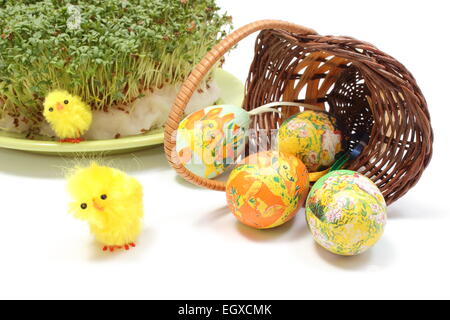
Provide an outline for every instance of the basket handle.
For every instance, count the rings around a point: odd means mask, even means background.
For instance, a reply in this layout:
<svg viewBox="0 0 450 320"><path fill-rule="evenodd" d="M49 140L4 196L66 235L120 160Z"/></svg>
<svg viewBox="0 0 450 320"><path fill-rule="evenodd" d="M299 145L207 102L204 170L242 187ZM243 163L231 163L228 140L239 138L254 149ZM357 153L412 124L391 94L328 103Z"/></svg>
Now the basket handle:
<svg viewBox="0 0 450 320"><path fill-rule="evenodd" d="M314 30L288 22L275 20L262 20L247 25L233 32L216 45L200 62L194 69L182 86L173 106L172 107L167 121L165 126L164 145L166 157L171 165L176 171L180 175L186 180L196 185L215 190L224 191L227 183L204 178L196 175L187 169L180 163L176 150L176 133L180 122L182 121L186 107L195 91L205 77L213 67L226 53L243 39L256 32L268 29L276 29L301 34L317 34Z"/></svg>

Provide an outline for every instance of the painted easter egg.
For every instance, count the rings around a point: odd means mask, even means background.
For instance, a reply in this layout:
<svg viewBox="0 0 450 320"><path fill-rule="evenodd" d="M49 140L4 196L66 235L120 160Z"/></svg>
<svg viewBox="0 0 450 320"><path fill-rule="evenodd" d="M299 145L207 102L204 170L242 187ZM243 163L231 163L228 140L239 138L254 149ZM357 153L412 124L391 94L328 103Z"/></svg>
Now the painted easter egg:
<svg viewBox="0 0 450 320"><path fill-rule="evenodd" d="M199 176L211 179L216 177L223 173L229 166L235 164L245 149L245 137L250 121L250 117L248 113L240 107L229 105L221 105L206 108L193 113L186 117L180 124L177 133L176 149L180 162L189 170Z"/></svg>
<svg viewBox="0 0 450 320"><path fill-rule="evenodd" d="M297 156L303 161L310 172L314 172L330 166L334 163L336 155L342 151L342 135L336 126L336 120L332 117L324 113L311 111L306 111L293 116L286 120L279 129L278 138L278 145L281 152L289 153Z"/></svg>
<svg viewBox="0 0 450 320"><path fill-rule="evenodd" d="M279 226L293 218L305 201L309 190L309 179L307 170L301 160L292 155L271 151L251 155L232 171L227 183L226 192L228 204L231 210L238 220L244 224L257 229L267 229Z"/></svg>
<svg viewBox="0 0 450 320"><path fill-rule="evenodd" d="M306 216L309 227L316 242L329 251L336 254L348 256L361 254L376 244L384 232L387 215L387 209L385 201L378 187L368 178L354 171L340 170L329 173L320 179L312 188L306 203Z"/></svg>

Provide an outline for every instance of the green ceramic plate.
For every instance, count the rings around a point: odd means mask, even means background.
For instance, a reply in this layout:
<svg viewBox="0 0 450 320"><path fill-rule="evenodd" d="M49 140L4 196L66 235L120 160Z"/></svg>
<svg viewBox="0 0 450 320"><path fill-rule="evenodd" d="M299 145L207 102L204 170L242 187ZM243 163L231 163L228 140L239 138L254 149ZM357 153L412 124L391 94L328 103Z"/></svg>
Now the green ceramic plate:
<svg viewBox="0 0 450 320"><path fill-rule="evenodd" d="M110 140L88 141L77 144L58 143L58 142L46 140L44 138L33 140L27 139L24 135L11 133L0 130L0 148L4 148L31 152L35 153L59 155L70 155L86 153L102 153L115 154L141 150L156 145L162 144L164 137L163 130L159 129L141 135ZM244 86L241 81L226 71L220 69L215 73L215 78L221 90L221 97L217 103L224 104L241 105L244 97Z"/></svg>

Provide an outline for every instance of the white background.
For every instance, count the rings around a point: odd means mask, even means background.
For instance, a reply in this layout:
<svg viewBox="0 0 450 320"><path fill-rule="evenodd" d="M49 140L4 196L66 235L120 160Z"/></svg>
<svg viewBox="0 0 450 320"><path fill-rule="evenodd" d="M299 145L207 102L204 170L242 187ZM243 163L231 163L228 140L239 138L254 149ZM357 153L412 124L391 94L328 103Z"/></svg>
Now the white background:
<svg viewBox="0 0 450 320"><path fill-rule="evenodd" d="M226 207L225 194L196 188L181 180L167 164L161 147L130 155L109 157L116 166L138 178L144 184L146 209L145 230L136 249L128 253L105 254L96 245L85 224L73 219L68 213L63 168L71 165L71 159L41 156L0 149L0 298L160 298L197 299L214 298L237 299L360 298L449 298L450 243L449 188L448 161L449 95L448 32L450 28L447 1L312 1L290 0L265 1L259 0L219 0L219 4L233 15L236 27L263 18L282 19L305 25L323 34L348 35L373 43L405 64L416 77L429 103L436 138L434 158L419 184L406 196L389 208L389 221L385 235L376 247L364 255L351 258L338 257L324 251L315 244L307 229L303 210L292 223L271 231L255 231L238 223ZM225 68L244 80L252 57L254 39L249 39L230 55Z"/></svg>

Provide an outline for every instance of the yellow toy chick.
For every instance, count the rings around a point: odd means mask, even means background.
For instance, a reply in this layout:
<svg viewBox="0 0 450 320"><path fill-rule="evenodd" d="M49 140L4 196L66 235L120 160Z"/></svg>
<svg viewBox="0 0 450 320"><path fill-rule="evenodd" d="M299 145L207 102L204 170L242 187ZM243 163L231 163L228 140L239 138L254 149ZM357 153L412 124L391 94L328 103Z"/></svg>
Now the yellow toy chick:
<svg viewBox="0 0 450 320"><path fill-rule="evenodd" d="M70 210L76 218L89 222L91 232L93 233L98 241L104 245L103 251L109 250L112 252L116 249L124 249L128 250L135 245L136 240L141 232L143 213L143 192L141 184L135 179L117 169L99 165L93 161L89 167L85 168L76 168L72 174L68 177L68 190L74 200L70 206Z"/></svg>
<svg viewBox="0 0 450 320"><path fill-rule="evenodd" d="M90 107L83 102L79 97L71 95L66 91L60 90L56 90L47 95L44 104L44 116L60 139L60 142L78 143L85 140L80 137L90 128L92 121L92 111Z"/></svg>

